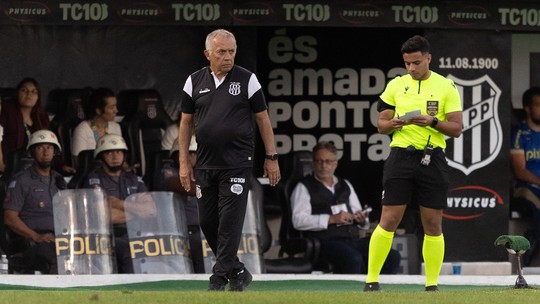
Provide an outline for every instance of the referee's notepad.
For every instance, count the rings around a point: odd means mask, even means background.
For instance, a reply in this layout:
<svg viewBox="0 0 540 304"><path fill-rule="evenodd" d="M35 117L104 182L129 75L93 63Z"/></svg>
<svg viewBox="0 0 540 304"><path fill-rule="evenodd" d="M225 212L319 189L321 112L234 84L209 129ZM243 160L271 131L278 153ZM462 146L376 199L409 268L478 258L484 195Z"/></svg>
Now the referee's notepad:
<svg viewBox="0 0 540 304"><path fill-rule="evenodd" d="M412 117L421 115L421 111L419 109L417 110L416 110L405 113L406 114L402 116L398 116L398 118L403 120L407 122L412 118Z"/></svg>

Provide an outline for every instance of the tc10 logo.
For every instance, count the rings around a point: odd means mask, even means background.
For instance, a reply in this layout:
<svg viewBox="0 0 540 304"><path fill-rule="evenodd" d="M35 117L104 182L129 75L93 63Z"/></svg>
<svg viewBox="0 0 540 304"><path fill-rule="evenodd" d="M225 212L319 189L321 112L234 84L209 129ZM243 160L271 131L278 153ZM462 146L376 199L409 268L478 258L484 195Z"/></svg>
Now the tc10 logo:
<svg viewBox="0 0 540 304"><path fill-rule="evenodd" d="M108 8L107 4L103 3L86 3L82 4L78 3L60 3L59 6L62 12L62 21L102 21L108 18Z"/></svg>

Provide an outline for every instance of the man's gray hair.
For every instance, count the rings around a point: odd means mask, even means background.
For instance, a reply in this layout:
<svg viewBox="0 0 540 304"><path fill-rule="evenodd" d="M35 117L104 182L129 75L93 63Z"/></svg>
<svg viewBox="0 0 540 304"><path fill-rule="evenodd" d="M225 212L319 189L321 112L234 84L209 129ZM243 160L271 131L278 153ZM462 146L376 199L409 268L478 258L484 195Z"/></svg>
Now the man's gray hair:
<svg viewBox="0 0 540 304"><path fill-rule="evenodd" d="M232 38L236 43L236 40L234 34L224 29L216 29L207 35L205 43L205 48L207 51L211 51L213 47L213 39L218 36L224 36L222 37Z"/></svg>

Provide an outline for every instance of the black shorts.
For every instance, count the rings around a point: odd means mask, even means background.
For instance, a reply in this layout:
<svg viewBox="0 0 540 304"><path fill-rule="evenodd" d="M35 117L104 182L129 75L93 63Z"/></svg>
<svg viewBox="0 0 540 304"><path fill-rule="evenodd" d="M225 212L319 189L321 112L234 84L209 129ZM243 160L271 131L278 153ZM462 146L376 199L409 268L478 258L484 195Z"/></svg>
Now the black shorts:
<svg viewBox="0 0 540 304"><path fill-rule="evenodd" d="M406 205L412 202L417 203L418 205L434 209L445 209L447 206L447 193L449 184L448 171L448 165L443 150L439 148L434 149L430 164L426 167L420 163L423 156L423 150L409 150L402 148L392 148L389 156L384 165L383 176L383 184L382 205Z"/></svg>

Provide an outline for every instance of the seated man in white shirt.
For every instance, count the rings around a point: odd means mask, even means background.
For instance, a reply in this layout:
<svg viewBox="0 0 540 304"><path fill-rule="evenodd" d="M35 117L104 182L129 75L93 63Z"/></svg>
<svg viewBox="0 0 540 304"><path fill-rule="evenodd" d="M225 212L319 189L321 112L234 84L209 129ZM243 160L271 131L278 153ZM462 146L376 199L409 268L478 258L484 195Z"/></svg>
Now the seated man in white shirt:
<svg viewBox="0 0 540 304"><path fill-rule="evenodd" d="M320 260L330 264L334 273L353 274L367 274L367 262L369 246L369 239L360 237L360 229L368 229L370 225L368 217L369 213L367 209L363 211L359 200L351 183L347 180L334 175L337 165L337 151L333 144L328 142L320 142L313 148L313 175L309 175L303 178L295 188L291 196L292 212L292 221L295 229L304 231L304 235L318 239L320 243ZM389 274L394 274L398 272L401 257L398 251L392 249L383 267L382 273Z"/></svg>

